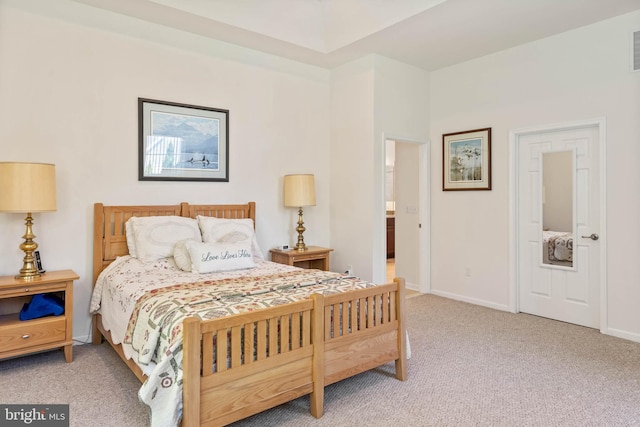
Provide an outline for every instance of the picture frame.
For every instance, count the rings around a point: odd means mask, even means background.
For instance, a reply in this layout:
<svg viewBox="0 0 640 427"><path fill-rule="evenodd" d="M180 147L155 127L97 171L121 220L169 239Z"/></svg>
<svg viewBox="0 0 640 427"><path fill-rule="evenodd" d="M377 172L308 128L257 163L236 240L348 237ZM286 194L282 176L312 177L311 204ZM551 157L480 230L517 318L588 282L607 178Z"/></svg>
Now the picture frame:
<svg viewBox="0 0 640 427"><path fill-rule="evenodd" d="M443 191L482 190L491 190L491 127L473 130L443 134Z"/></svg>
<svg viewBox="0 0 640 427"><path fill-rule="evenodd" d="M139 132L139 181L208 181L229 182L229 110L199 106L142 98L138 98Z"/></svg>

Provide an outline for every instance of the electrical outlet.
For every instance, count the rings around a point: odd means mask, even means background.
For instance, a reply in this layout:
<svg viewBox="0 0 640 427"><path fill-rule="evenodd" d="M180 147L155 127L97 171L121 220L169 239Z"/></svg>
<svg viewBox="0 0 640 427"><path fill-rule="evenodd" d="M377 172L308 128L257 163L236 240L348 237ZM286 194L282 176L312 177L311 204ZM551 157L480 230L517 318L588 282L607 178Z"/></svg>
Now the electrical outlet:
<svg viewBox="0 0 640 427"><path fill-rule="evenodd" d="M353 276L353 269L352 265L347 265L347 270L344 272L349 276Z"/></svg>

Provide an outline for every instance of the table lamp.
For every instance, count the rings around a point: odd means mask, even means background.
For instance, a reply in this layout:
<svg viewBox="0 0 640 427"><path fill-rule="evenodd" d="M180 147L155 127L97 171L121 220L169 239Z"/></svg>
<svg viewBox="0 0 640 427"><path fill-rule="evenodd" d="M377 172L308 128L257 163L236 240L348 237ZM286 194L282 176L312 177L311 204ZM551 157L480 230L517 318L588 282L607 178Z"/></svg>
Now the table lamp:
<svg viewBox="0 0 640 427"><path fill-rule="evenodd" d="M299 174L297 175L285 175L284 180L284 205L287 207L295 207L299 208L298 215L298 224L296 228L298 235L297 245L294 247L299 251L305 251L306 247L303 236L305 229L303 221L303 206L316 206L315 188L314 175L310 174Z"/></svg>
<svg viewBox="0 0 640 427"><path fill-rule="evenodd" d="M22 269L15 279L31 280L41 275L35 265L33 254L38 246L33 240L35 236L32 230L33 223L32 212L56 211L56 193L55 164L9 162L0 162L0 212L13 212L26 213L26 231L23 237L25 241L18 247L25 252Z"/></svg>

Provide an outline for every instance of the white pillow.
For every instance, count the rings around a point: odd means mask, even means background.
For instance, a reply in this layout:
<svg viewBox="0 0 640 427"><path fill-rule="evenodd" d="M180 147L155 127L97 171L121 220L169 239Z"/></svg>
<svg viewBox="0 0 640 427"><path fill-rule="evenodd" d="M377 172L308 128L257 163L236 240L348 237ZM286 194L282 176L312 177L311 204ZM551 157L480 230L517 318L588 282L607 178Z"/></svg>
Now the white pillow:
<svg viewBox="0 0 640 427"><path fill-rule="evenodd" d="M133 220L132 222L133 217L126 221L125 226L125 234L129 255L132 257L137 258L137 254L135 246L135 238L133 230Z"/></svg>
<svg viewBox="0 0 640 427"><path fill-rule="evenodd" d="M178 268L184 271L191 272L192 270L191 258L188 250L186 244L187 240L182 240L177 242L174 248L173 258L175 263Z"/></svg>
<svg viewBox="0 0 640 427"><path fill-rule="evenodd" d="M253 219L230 219L202 216L198 215L197 219L202 235L202 241L206 243L217 243L250 242L252 255L257 260L265 260L258 244L254 229Z"/></svg>
<svg viewBox="0 0 640 427"><path fill-rule="evenodd" d="M227 271L251 268L255 266L251 249L251 242L247 241L228 243L206 243L189 240L184 243L191 260L191 271L195 273L205 273Z"/></svg>
<svg viewBox="0 0 640 427"><path fill-rule="evenodd" d="M191 240L202 241L199 228L196 220L178 216L151 216L147 217L133 217L130 219L134 237L135 250L137 258L144 262L152 261L173 256L175 244L182 240Z"/></svg>

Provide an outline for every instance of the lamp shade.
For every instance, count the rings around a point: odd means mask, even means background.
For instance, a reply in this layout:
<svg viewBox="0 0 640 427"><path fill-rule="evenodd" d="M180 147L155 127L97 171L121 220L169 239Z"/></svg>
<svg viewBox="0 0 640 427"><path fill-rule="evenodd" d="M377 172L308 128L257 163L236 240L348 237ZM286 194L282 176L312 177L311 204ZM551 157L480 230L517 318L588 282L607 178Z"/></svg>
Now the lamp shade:
<svg viewBox="0 0 640 427"><path fill-rule="evenodd" d="M55 164L9 162L0 162L0 211L7 212L19 212L24 213L56 211L56 191Z"/></svg>
<svg viewBox="0 0 640 427"><path fill-rule="evenodd" d="M288 207L316 206L315 186L314 175L310 174L301 174L297 175L284 175L284 205Z"/></svg>

